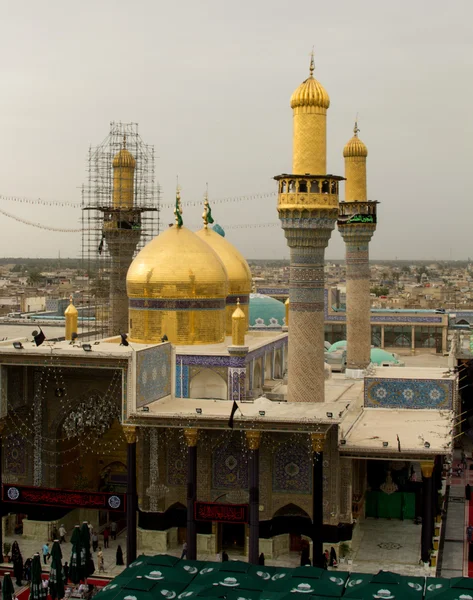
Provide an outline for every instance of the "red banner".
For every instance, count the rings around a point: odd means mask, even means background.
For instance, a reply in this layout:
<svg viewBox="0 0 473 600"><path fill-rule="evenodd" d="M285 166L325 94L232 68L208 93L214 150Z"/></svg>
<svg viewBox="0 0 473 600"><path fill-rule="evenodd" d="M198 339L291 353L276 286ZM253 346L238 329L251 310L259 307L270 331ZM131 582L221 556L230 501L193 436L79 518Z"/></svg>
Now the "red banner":
<svg viewBox="0 0 473 600"><path fill-rule="evenodd" d="M2 498L4 502L23 504L36 504L42 506L53 506L69 508L74 508L78 507L121 512L125 512L125 495L112 493L76 491L50 488L42 488L38 487L2 484Z"/></svg>
<svg viewBox="0 0 473 600"><path fill-rule="evenodd" d="M207 502L195 502L194 510L195 512L195 519L199 521L244 524L248 523L248 504L223 504Z"/></svg>

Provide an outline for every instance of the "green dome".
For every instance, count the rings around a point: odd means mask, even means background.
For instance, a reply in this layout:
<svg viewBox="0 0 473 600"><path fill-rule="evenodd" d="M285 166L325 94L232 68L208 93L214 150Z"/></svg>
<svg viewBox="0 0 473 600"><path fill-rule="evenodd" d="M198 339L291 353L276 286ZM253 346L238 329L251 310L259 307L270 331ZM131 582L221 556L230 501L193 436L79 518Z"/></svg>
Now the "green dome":
<svg viewBox="0 0 473 600"><path fill-rule="evenodd" d="M372 348L370 356L371 356L371 362L380 365L383 363L390 362L390 363L399 364L399 362L392 353L390 353L382 349L378 348Z"/></svg>
<svg viewBox="0 0 473 600"><path fill-rule="evenodd" d="M269 296L254 293L256 294L250 294L249 309L249 323L250 327L259 328L263 328L267 327L278 328L282 327L285 323L285 305L281 302Z"/></svg>
<svg viewBox="0 0 473 600"><path fill-rule="evenodd" d="M347 341L345 340L340 340L331 345L329 349L328 348L328 352L334 352L341 349L346 347L347 345Z"/></svg>

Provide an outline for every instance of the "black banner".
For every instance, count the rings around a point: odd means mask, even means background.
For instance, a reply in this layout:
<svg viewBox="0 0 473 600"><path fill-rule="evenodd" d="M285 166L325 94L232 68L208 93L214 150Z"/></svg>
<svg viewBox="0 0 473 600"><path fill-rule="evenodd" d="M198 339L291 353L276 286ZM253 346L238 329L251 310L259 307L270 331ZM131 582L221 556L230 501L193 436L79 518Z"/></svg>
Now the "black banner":
<svg viewBox="0 0 473 600"><path fill-rule="evenodd" d="M248 504L223 504L208 502L195 502L195 519L198 521L227 523L244 524L248 523Z"/></svg>
<svg viewBox="0 0 473 600"><path fill-rule="evenodd" d="M31 486L24 486L3 484L2 489L2 498L4 502L24 504L35 504L41 506L53 506L71 508L79 507L120 512L125 512L125 494L119 494L100 492L89 492L74 490L66 490L50 488L43 488Z"/></svg>

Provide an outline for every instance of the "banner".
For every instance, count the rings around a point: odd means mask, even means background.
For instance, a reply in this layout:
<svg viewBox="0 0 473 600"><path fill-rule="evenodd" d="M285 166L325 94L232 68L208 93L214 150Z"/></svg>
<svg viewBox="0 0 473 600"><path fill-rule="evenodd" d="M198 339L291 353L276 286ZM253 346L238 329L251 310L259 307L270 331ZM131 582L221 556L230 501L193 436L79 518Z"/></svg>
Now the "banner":
<svg viewBox="0 0 473 600"><path fill-rule="evenodd" d="M198 521L243 524L248 523L248 504L222 504L207 502L195 502L195 519Z"/></svg>
<svg viewBox="0 0 473 600"><path fill-rule="evenodd" d="M77 508L77 507L120 512L125 512L125 494L118 494L102 492L90 492L49 488L2 484L2 498L4 502L20 504L34 504L42 506L53 506L69 508Z"/></svg>

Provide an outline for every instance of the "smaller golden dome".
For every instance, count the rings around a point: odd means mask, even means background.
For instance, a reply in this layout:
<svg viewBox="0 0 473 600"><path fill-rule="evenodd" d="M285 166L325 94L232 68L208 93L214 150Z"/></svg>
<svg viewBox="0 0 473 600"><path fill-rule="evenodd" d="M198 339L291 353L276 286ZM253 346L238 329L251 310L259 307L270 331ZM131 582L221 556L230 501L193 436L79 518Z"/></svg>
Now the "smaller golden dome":
<svg viewBox="0 0 473 600"><path fill-rule="evenodd" d="M240 304L238 299L237 303L237 307L234 311L232 315L232 319L235 320L245 320L246 318L245 314L241 308L240 309Z"/></svg>
<svg viewBox="0 0 473 600"><path fill-rule="evenodd" d="M314 58L312 54L310 66L310 75L294 92L291 97L290 104L292 109L299 107L317 107L325 109L328 109L330 105L330 99L327 92L320 82L319 82L313 77L314 65Z"/></svg>
<svg viewBox="0 0 473 600"><path fill-rule="evenodd" d="M76 307L74 305L72 296L70 296L70 303L66 309L64 313L65 316L71 316L78 315L78 311Z"/></svg>
<svg viewBox="0 0 473 600"><path fill-rule="evenodd" d="M355 121L354 136L349 140L345 146L343 151L343 155L345 158L350 157L367 157L368 151L366 145L358 138L358 134L359 130Z"/></svg>
<svg viewBox="0 0 473 600"><path fill-rule="evenodd" d="M113 168L135 168L136 162L134 158L130 152L126 148L122 148L115 156L113 160Z"/></svg>

